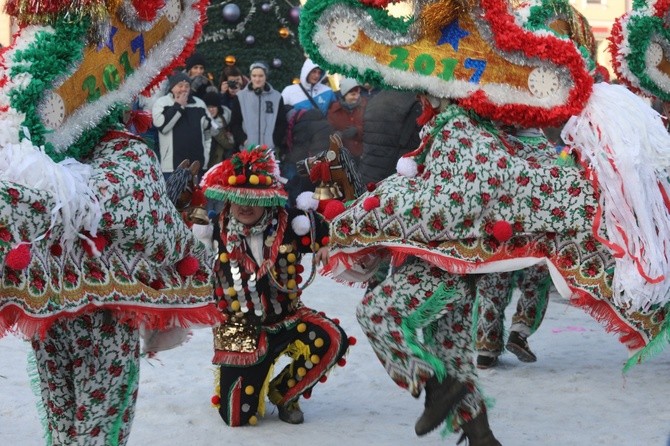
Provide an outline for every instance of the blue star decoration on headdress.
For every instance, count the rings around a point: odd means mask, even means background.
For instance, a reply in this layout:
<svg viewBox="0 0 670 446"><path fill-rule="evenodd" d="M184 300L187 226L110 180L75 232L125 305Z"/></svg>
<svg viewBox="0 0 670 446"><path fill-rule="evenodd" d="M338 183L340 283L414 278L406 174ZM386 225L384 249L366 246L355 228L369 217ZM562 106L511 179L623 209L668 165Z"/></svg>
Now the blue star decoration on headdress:
<svg viewBox="0 0 670 446"><path fill-rule="evenodd" d="M455 51L458 51L458 47L460 40L464 38L470 34L469 32L461 28L458 23L458 18L441 29L441 36L437 44L442 45L446 43L450 44Z"/></svg>
<svg viewBox="0 0 670 446"><path fill-rule="evenodd" d="M118 28L114 26L111 26L107 37L107 41L105 42L100 42L95 50L99 51L105 46L110 49L113 54L114 52L114 42L113 40L115 35L118 31Z"/></svg>

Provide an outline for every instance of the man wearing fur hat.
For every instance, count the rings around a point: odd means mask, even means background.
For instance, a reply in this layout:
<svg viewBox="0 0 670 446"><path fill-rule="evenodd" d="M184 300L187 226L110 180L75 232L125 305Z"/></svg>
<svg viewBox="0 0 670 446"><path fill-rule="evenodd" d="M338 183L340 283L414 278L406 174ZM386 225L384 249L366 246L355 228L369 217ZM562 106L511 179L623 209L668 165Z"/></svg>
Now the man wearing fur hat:
<svg viewBox="0 0 670 446"><path fill-rule="evenodd" d="M205 103L200 99L191 94L191 80L186 74L177 72L168 78L168 93L157 100L152 108L153 123L159 133L159 146L162 172L167 179L170 175L183 160L200 161L202 167L208 164L211 141L210 132L211 122Z"/></svg>
<svg viewBox="0 0 670 446"><path fill-rule="evenodd" d="M307 197L299 201L299 209L286 209L287 194L278 178L279 170L271 150L263 145L239 152L208 171L203 178L202 185L208 198L224 201L224 207L214 225L214 238L218 244L219 257L215 266L214 295L225 322L214 329L214 363L220 366L216 393L213 399L223 420L230 426L254 425L263 414L265 397L278 407L280 420L298 425L305 419L297 401L301 395L309 396L314 386L337 364L344 365L343 357L350 342L337 322L302 304L300 297L302 290L313 280L316 264L328 260L327 226L314 211L317 202ZM313 253L312 273L303 283L301 258L304 253ZM285 354L291 358L291 363L273 377L272 371L277 359Z"/></svg>

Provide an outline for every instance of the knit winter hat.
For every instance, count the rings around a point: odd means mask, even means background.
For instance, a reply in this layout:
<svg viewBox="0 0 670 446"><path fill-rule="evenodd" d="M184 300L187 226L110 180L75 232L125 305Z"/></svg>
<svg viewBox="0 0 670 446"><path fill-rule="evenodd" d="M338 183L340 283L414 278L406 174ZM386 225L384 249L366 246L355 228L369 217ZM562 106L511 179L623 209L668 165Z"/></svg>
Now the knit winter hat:
<svg viewBox="0 0 670 446"><path fill-rule="evenodd" d="M186 70L187 72L192 68L197 65L201 65L204 67L206 66L206 62L204 57L202 54L198 53L193 53L191 56L186 59Z"/></svg>
<svg viewBox="0 0 670 446"><path fill-rule="evenodd" d="M218 93L211 91L209 91L204 95L203 100L205 102L206 106L220 106L221 104L221 95Z"/></svg>
<svg viewBox="0 0 670 446"><path fill-rule="evenodd" d="M191 81L191 78L186 74L182 72L177 72L168 78L168 91L170 91L179 83L183 81L187 81L190 85Z"/></svg>
<svg viewBox="0 0 670 446"><path fill-rule="evenodd" d="M250 65L249 73L250 73L255 69L259 68L263 70L264 71L266 76L268 76L269 72L268 66L264 63L259 61L256 61Z"/></svg>
<svg viewBox="0 0 670 446"><path fill-rule="evenodd" d="M279 179L279 167L276 161L272 150L263 144L244 149L208 170L203 177L200 185L205 192L205 197L249 206L284 206L287 201L288 195Z"/></svg>
<svg viewBox="0 0 670 446"><path fill-rule="evenodd" d="M348 93L354 88L356 87L360 87L360 84L355 79L349 78L343 78L340 82L340 90L341 94L343 97Z"/></svg>

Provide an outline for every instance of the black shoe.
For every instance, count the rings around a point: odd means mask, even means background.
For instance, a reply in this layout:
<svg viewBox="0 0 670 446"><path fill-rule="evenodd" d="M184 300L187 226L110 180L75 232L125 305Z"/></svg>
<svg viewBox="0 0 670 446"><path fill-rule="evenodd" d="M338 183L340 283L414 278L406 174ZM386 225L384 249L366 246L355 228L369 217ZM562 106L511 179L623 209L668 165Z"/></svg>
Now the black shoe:
<svg viewBox="0 0 670 446"><path fill-rule="evenodd" d="M476 361L476 365L478 369L488 369L497 366L498 362L498 356L478 355Z"/></svg>
<svg viewBox="0 0 670 446"><path fill-rule="evenodd" d="M279 419L287 423L292 424L302 424L304 421L304 415L300 408L298 400L277 406Z"/></svg>
<svg viewBox="0 0 670 446"><path fill-rule="evenodd" d="M467 439L467 446L502 446L500 442L495 438L488 423L486 412L482 412L470 421L461 426L463 433L457 444L460 444Z"/></svg>
<svg viewBox="0 0 670 446"><path fill-rule="evenodd" d="M426 381L425 390L425 410L415 424L415 431L418 436L424 435L430 432L439 426L446 418L449 413L454 407L468 392L467 387L462 383L451 377L447 377L440 383L435 376Z"/></svg>
<svg viewBox="0 0 670 446"><path fill-rule="evenodd" d="M537 361L537 357L530 349L527 341L525 337L516 331L511 331L506 345L506 349L512 353L517 356L520 361L529 363Z"/></svg>

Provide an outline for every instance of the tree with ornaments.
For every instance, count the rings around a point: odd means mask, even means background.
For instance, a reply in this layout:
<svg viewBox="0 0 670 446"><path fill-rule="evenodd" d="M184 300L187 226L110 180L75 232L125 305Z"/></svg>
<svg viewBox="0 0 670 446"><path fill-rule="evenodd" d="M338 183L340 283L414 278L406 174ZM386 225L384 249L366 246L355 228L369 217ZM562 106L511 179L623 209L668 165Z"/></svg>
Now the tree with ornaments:
<svg viewBox="0 0 670 446"><path fill-rule="evenodd" d="M234 0L232 1L212 1L207 10L207 21L204 25L202 34L196 49L205 56L207 63L206 69L214 76L214 83L219 86L221 70L227 65L236 65L247 75L250 64L256 61L263 61L270 69L269 81L278 92L298 77L305 57L298 38L298 27L300 11L300 0Z"/></svg>

